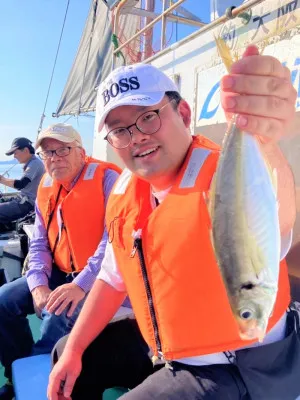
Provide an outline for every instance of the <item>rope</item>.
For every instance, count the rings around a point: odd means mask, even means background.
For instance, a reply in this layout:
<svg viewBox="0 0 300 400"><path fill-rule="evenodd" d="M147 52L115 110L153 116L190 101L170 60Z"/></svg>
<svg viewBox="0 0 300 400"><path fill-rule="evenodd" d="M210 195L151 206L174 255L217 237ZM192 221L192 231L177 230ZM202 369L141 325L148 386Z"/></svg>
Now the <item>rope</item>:
<svg viewBox="0 0 300 400"><path fill-rule="evenodd" d="M58 45L56 53L55 59L49 84L45 102L43 111L41 117L40 123L38 129L38 134L42 129L43 123L45 116L45 112L51 87L55 69L60 48L62 38L64 30L66 20L68 12L69 4L70 4L70 0L67 0L67 4L64 18L60 36Z"/></svg>
<svg viewBox="0 0 300 400"><path fill-rule="evenodd" d="M114 50L115 50L119 47L118 38L115 34L112 34L112 42L114 46ZM121 56L123 60L124 65L126 65L125 57L124 56L122 52L123 51L118 51L116 54L117 57L120 57Z"/></svg>

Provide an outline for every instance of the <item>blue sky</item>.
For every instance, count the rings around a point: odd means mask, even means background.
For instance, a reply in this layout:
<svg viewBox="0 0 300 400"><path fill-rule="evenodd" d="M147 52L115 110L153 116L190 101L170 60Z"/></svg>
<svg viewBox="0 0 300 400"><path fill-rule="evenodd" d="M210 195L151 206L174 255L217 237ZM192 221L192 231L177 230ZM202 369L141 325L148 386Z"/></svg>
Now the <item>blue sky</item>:
<svg viewBox="0 0 300 400"><path fill-rule="evenodd" d="M67 2L66 0L11 0L2 2L0 17L0 47L1 51L0 64L0 85L1 89L0 104L0 160L8 160L4 153L10 146L14 137L23 136L35 140L44 105L62 25ZM58 120L52 118L51 114L55 111L74 58L89 9L90 0L71 0L60 52L46 111L47 117L44 122L44 127L55 122L64 122L67 117L62 117ZM78 128L82 134L87 151L92 153L93 121L83 117L78 120L73 117L68 122Z"/></svg>
<svg viewBox="0 0 300 400"><path fill-rule="evenodd" d="M0 25L0 85L1 89L0 104L0 160L8 160L4 153L10 146L12 141L15 137L22 136L35 140L46 96L65 12L67 0L10 0L1 2ZM47 106L44 127L56 122L65 122L68 117L65 116L54 120L50 115L55 111L74 59L90 5L90 0L71 0L63 38ZM72 118L68 121L82 134L83 142L88 154L92 154L93 119L84 117ZM201 7L201 16L204 21L209 21L209 0L187 0L184 6L198 14ZM187 28L179 28L179 36L187 32Z"/></svg>

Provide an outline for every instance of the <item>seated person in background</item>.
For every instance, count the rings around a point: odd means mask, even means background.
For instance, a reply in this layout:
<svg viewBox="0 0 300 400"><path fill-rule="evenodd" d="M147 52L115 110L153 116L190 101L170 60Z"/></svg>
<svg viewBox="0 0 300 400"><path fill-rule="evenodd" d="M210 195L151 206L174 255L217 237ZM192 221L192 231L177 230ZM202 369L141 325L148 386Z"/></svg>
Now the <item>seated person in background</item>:
<svg viewBox="0 0 300 400"><path fill-rule="evenodd" d="M11 148L5 154L9 156L14 154L14 158L21 164L24 164L23 169L23 175L18 179L9 179L0 174L0 183L20 191L16 196L11 197L8 201L0 204L0 229L5 230L5 224L22 217L26 216L29 212L34 210L34 205L36 197L38 185L45 171L42 161L35 156L35 151L30 140L24 137L20 137L13 140Z"/></svg>
<svg viewBox="0 0 300 400"><path fill-rule="evenodd" d="M31 355L50 353L57 340L71 330L80 311L86 296L90 290L100 270L107 239L107 234L104 228L105 206L112 187L119 174L119 169L114 165L87 157L79 134L71 125L55 124L41 132L37 140L36 147L40 147L39 155L44 161L46 172L40 183L37 194L35 226L29 252L29 269L25 277L19 278L0 287L0 361L5 368L5 376L11 380L11 365L14 360ZM42 318L40 341L34 344L26 315L35 313ZM0 389L0 400L9 400L14 397L13 388L9 382Z"/></svg>

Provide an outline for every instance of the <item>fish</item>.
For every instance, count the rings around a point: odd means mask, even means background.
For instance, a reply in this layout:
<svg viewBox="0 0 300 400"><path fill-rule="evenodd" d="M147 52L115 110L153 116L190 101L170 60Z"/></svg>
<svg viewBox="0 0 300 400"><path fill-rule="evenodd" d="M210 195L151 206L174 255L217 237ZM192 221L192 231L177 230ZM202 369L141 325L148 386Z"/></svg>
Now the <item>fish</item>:
<svg viewBox="0 0 300 400"><path fill-rule="evenodd" d="M209 208L211 219L211 238L215 255L226 290L231 309L236 320L239 334L242 340L251 340L255 339L262 342L266 333L269 319L272 314L278 291L278 285L280 258L280 230L278 213L277 188L277 180L276 169L273 172L264 156L258 140L254 135L242 131L237 127L236 120L238 116L234 115L225 134L216 170L209 195ZM225 53L228 64L229 50L225 48Z"/></svg>

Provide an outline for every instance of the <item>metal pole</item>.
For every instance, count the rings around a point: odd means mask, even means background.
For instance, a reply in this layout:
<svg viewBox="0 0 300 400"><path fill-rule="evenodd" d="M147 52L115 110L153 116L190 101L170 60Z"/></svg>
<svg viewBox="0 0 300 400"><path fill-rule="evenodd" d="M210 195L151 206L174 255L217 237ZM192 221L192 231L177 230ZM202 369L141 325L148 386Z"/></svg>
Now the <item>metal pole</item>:
<svg viewBox="0 0 300 400"><path fill-rule="evenodd" d="M201 21L195 20L194 20L184 17L180 17L182 16L172 14L168 14L166 17L167 20L174 21L182 22L184 24L200 27L201 27L208 24ZM149 11L149 12L144 9L131 8L130 13L132 15L136 15L144 17L149 19L149 21L147 24L159 15L157 13Z"/></svg>
<svg viewBox="0 0 300 400"><path fill-rule="evenodd" d="M163 15L165 10L166 4L166 0L162 0L162 10L161 33L161 43L160 50L163 50L165 48L166 38L166 19L164 15Z"/></svg>
<svg viewBox="0 0 300 400"><path fill-rule="evenodd" d="M161 20L163 16L165 16L169 13L173 11L174 9L185 1L187 0L179 0L161 14L163 15L161 15L156 18L141 30L139 31L135 34L129 39L125 42L117 49L113 52L115 53L119 51L129 44L131 41L135 39L143 33L148 29L155 25L157 22ZM265 0L260 0L263 1ZM126 1L128 0L124 0Z"/></svg>

